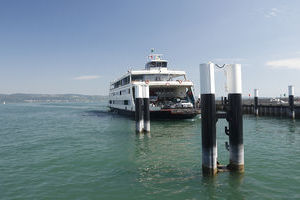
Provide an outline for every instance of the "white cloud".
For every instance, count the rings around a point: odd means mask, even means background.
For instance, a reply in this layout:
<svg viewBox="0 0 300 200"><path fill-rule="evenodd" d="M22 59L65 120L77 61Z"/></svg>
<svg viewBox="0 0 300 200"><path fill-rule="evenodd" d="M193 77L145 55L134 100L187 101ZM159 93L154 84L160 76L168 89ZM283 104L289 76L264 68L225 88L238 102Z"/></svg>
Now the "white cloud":
<svg viewBox="0 0 300 200"><path fill-rule="evenodd" d="M300 71L300 58L289 58L291 59L286 59L270 61L266 62L266 65L273 68L291 69L299 69Z"/></svg>
<svg viewBox="0 0 300 200"><path fill-rule="evenodd" d="M83 76L75 77L74 80L88 80L97 79L101 77L97 75L96 75L87 75Z"/></svg>
<svg viewBox="0 0 300 200"><path fill-rule="evenodd" d="M277 8L273 8L269 10L265 13L265 17L269 18L274 17L276 17L280 12L281 11Z"/></svg>

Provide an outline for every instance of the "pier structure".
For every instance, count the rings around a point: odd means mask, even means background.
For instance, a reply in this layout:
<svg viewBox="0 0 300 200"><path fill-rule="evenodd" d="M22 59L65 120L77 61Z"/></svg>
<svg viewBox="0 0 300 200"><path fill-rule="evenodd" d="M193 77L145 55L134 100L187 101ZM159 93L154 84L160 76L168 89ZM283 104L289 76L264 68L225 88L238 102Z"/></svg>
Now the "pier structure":
<svg viewBox="0 0 300 200"><path fill-rule="evenodd" d="M212 63L207 64L200 64L200 75L201 97L202 139L202 170L204 175L214 175L220 171L227 171L244 172L244 155L243 132L243 124L242 93L241 64L232 64L224 65L221 67ZM229 137L229 146L226 141L226 147L230 153L229 163L227 166L221 165L217 162L217 150L216 129L216 125L218 118L226 118L230 128L225 127L225 132ZM228 94L228 100L226 97L221 99L222 103L221 108L227 112L216 112L214 68L216 66L220 68L225 68L227 83L226 81L226 86Z"/></svg>
<svg viewBox="0 0 300 200"><path fill-rule="evenodd" d="M258 110L259 116L265 116L276 117L289 118L293 117L293 115L291 115L291 109L289 104L287 103L274 104L268 103L263 104L262 102L262 104L258 104ZM253 111L254 105L252 104L243 104L243 114L255 114ZM298 105L294 105L294 117L296 119L300 118L300 106ZM224 110L221 105L217 105L217 110L221 110L220 111Z"/></svg>
<svg viewBox="0 0 300 200"><path fill-rule="evenodd" d="M136 128L136 132L140 133L143 132L144 122L143 117L143 87L141 85L137 85L135 88L135 112Z"/></svg>
<svg viewBox="0 0 300 200"><path fill-rule="evenodd" d="M295 119L295 115L294 100L294 86L290 85L289 87L288 85L289 100L290 113L290 117L293 119Z"/></svg>
<svg viewBox="0 0 300 200"><path fill-rule="evenodd" d="M228 168L232 171L244 172L244 155L243 132L243 121L242 114L243 116L242 103L242 87L241 68L241 64L231 64L227 66L226 73L227 78L228 100L228 104L226 118L229 124L229 146L230 158Z"/></svg>
<svg viewBox="0 0 300 200"><path fill-rule="evenodd" d="M300 117L300 105L296 103L295 105L295 97L294 86L289 85L291 86L288 86L288 99L278 99L275 98L271 99L265 99L261 98L260 100L254 98L254 103L249 102L242 105L243 113L244 114L253 114L257 116L263 116L278 117L295 119L299 119ZM225 108L221 100L217 103L217 110L220 111L225 111ZM256 96L258 96L258 92L254 92ZM256 91L257 89L253 90Z"/></svg>
<svg viewBox="0 0 300 200"><path fill-rule="evenodd" d="M254 89L254 112L255 116L258 116L258 112L259 114L258 109L258 89Z"/></svg>
<svg viewBox="0 0 300 200"><path fill-rule="evenodd" d="M135 86L135 112L136 128L136 132L139 133L146 132L150 132L150 119L149 100L149 86L147 85L139 85Z"/></svg>
<svg viewBox="0 0 300 200"><path fill-rule="evenodd" d="M143 104L144 112L144 132L145 132L149 133L150 131L150 112L149 107L150 103L149 94L149 87L150 86L146 85L141 86L143 87L143 100L144 106Z"/></svg>
<svg viewBox="0 0 300 200"><path fill-rule="evenodd" d="M216 130L216 115L215 92L215 88L214 67L214 63L209 63L207 64L200 64L200 75L201 97L201 103L202 133L202 170L204 175L217 175L217 153Z"/></svg>

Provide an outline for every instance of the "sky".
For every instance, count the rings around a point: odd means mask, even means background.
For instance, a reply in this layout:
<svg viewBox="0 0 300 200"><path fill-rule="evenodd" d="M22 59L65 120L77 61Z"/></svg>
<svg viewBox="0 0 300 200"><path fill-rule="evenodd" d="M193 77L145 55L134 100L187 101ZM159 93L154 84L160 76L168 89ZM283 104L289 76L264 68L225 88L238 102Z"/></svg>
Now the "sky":
<svg viewBox="0 0 300 200"><path fill-rule="evenodd" d="M242 63L242 74L243 96L253 95L253 89L258 87L260 96L270 96L274 97L282 95L288 91L288 85L295 85L295 96L300 96L300 0L225 0L155 0L149 1L135 0L21 0L0 0L0 94L23 93L63 94L68 93L96 95L108 95L109 86L110 82L122 75L129 69L143 69L151 48L154 48L156 53L162 53L169 62L169 69L186 71L188 79L194 81L196 94L198 94L200 86L199 64L211 61L220 65L227 63ZM225 95L225 84L224 72L216 69L216 96Z"/></svg>

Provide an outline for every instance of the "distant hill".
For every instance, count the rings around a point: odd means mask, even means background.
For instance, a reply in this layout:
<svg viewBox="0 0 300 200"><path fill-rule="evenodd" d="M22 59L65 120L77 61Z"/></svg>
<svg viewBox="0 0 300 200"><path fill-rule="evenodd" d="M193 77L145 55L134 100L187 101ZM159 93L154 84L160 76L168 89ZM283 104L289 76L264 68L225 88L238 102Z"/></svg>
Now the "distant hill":
<svg viewBox="0 0 300 200"><path fill-rule="evenodd" d="M7 103L23 103L44 102L98 102L103 101L101 102L108 100L108 96L94 95L90 95L70 94L25 94L20 93L16 94L0 94L0 103L6 102Z"/></svg>

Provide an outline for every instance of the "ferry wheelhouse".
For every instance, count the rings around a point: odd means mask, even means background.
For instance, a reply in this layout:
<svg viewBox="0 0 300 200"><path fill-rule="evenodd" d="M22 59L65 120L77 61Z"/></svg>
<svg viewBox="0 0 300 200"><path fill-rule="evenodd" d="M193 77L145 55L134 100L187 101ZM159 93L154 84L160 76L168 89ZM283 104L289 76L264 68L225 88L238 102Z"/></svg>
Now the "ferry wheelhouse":
<svg viewBox="0 0 300 200"><path fill-rule="evenodd" d="M135 87L138 85L142 85L146 84L149 85L150 115L151 119L156 118L193 118L198 114L198 110L195 107L195 100L193 87L193 83L186 78L186 73L183 71L179 71L169 70L167 60L162 59L162 55L153 53L148 56L148 61L145 66L145 70L130 70L120 78L110 84L109 99L109 110L122 114L134 115L135 111Z"/></svg>

